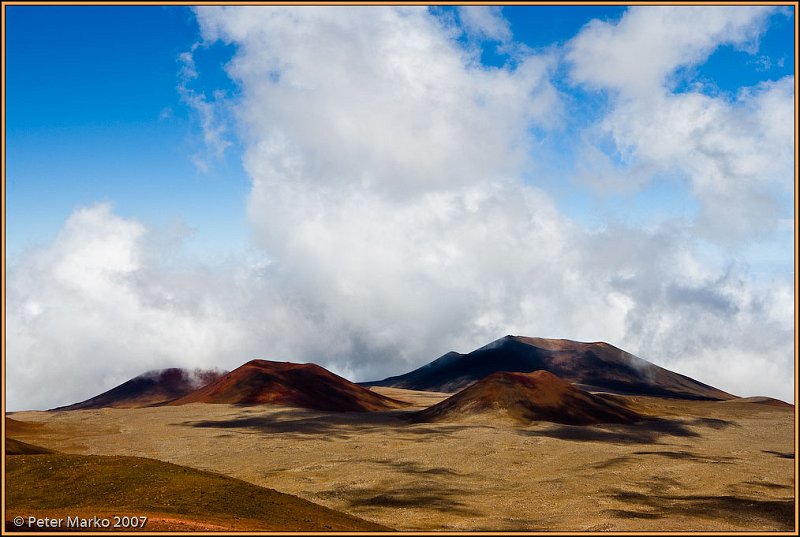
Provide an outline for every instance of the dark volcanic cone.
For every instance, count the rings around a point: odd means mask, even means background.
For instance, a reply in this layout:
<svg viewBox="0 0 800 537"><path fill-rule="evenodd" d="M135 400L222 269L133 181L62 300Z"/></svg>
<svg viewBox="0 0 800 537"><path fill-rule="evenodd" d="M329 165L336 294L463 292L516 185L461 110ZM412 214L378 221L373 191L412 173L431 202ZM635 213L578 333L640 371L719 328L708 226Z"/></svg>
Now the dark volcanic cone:
<svg viewBox="0 0 800 537"><path fill-rule="evenodd" d="M327 411L379 411L405 407L409 404L381 395L351 382L315 364L301 364L260 360L252 360L218 379L218 380L171 403L175 405L200 402L207 403L250 404L275 404Z"/></svg>
<svg viewBox="0 0 800 537"><path fill-rule="evenodd" d="M606 343L584 343L568 340L506 336L468 354L451 352L418 369L406 374L364 384L419 390L455 392L495 372L527 372L545 370L591 391L604 391L616 393L695 399L726 400L735 396L680 374L667 370Z"/></svg>
<svg viewBox="0 0 800 537"><path fill-rule="evenodd" d="M541 370L531 373L496 372L468 387L447 399L416 414L412 421L422 422L464 420L482 417L493 421L500 417L506 417L525 424L535 421L544 421L574 425L586 425L602 423L632 423L644 418L620 402L613 400L614 396L599 396L588 393L546 371Z"/></svg>
<svg viewBox="0 0 800 537"><path fill-rule="evenodd" d="M74 410L108 408L139 408L161 404L181 397L217 379L227 372L216 370L189 370L178 368L149 371L134 378L106 392L85 401L53 409L54 410Z"/></svg>

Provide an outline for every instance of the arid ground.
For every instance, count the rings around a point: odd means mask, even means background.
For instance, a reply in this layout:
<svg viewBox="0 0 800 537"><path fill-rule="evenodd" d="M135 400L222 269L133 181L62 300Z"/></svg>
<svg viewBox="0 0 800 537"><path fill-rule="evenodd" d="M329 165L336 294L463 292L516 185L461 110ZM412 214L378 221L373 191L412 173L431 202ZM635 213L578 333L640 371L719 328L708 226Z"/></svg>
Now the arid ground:
<svg viewBox="0 0 800 537"><path fill-rule="evenodd" d="M622 425L573 426L542 422L523 425L482 415L438 423L410 423L410 414L445 399L449 394L374 387L380 394L413 403L413 407L388 411L331 413L269 405L244 406L202 403L134 409L106 409L59 412L20 412L9 415L16 420L43 425L18 427L12 436L18 440L63 453L145 457L218 473L285 493L397 530L473 530L662 531L793 530L795 513L793 409L754 401L687 401L638 396L627 398L632 409L661 420Z"/></svg>

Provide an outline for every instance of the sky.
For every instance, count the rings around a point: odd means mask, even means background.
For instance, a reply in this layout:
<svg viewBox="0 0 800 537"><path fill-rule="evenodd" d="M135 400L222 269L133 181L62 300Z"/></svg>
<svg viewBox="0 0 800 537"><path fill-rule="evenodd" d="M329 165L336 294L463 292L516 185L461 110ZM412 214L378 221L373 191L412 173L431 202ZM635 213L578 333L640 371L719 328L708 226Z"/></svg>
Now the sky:
<svg viewBox="0 0 800 537"><path fill-rule="evenodd" d="M741 396L764 395L794 401L794 38L795 13L792 6L363 6L353 7L201 6L6 6L6 354L8 410L45 409L89 398L147 370L168 367L236 367L253 358L316 363L357 382L405 373L451 350L468 352L507 334L608 342L657 364Z"/></svg>

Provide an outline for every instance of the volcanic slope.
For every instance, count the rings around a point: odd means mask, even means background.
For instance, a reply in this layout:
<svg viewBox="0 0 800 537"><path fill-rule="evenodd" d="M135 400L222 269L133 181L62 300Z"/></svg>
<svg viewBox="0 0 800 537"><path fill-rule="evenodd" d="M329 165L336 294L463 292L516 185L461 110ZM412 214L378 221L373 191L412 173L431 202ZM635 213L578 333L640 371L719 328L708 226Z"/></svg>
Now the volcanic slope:
<svg viewBox="0 0 800 537"><path fill-rule="evenodd" d="M381 411L405 407L409 404L382 395L353 383L315 364L302 364L261 360L252 360L206 386L170 403L175 406L190 403L260 404L274 404L334 412L357 411Z"/></svg>
<svg viewBox="0 0 800 537"><path fill-rule="evenodd" d="M161 404L181 397L217 379L226 373L225 371L196 369L192 370L177 368L149 371L101 394L81 402L66 406L59 407L52 410L75 410L109 408L139 408Z"/></svg>
<svg viewBox="0 0 800 537"><path fill-rule="evenodd" d="M604 342L585 343L561 339L534 338L508 335L468 354L450 352L424 366L406 374L363 384L370 386L381 386L430 391L456 392L495 372L527 372L545 370L567 381L579 384L583 389L623 394L644 395L699 400L729 400L735 396L680 374L667 370Z"/></svg>
<svg viewBox="0 0 800 537"><path fill-rule="evenodd" d="M629 409L614 396L593 395L546 371L541 370L530 373L496 372L437 404L416 414L412 420L416 422L449 421L479 418L494 420L505 417L517 422L526 424L535 421L545 421L573 425L588 425L602 423L614 423L629 424L640 420L644 417Z"/></svg>

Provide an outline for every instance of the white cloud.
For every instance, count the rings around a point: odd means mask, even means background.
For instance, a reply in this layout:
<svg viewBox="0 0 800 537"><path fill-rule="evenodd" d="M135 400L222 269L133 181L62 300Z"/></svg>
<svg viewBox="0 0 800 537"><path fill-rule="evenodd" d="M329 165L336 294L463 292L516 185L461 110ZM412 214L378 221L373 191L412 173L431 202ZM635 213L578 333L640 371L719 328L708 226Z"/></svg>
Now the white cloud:
<svg viewBox="0 0 800 537"><path fill-rule="evenodd" d="M720 45L730 44L746 50L753 50L768 17L776 8L767 6L639 6L628 9L619 23L592 20L568 46L567 60L571 62L573 67L571 75L575 81L598 88L614 90L626 95L644 96L662 88L671 74L679 67L700 64Z"/></svg>
<svg viewBox="0 0 800 537"><path fill-rule="evenodd" d="M426 9L334 10L263 8L236 10L211 8L197 10L205 36L235 42L240 49L229 70L244 91L238 110L246 143L245 164L254 181L248 209L261 243L310 310L340 325L341 333L388 352L364 351L376 357L392 355L413 365L450 345L477 345L514 325L520 286L563 288L558 270L547 276L537 271L535 260L556 254L563 225L550 200L534 189L520 184L517 179L530 164L530 126L558 124L560 100L548 80L548 57L529 56L513 70L479 68Z"/></svg>
<svg viewBox="0 0 800 537"><path fill-rule="evenodd" d="M789 209L786 200L790 195L793 183L793 137L791 120L794 100L792 76L774 83L767 83L742 94L733 102L696 93L672 94L618 102L602 122L601 129L612 138L618 151L623 154L626 164L646 167L654 171L688 179L693 196L700 202L700 212L696 221L696 234L724 245L756 237L761 233L774 231Z"/></svg>
<svg viewBox="0 0 800 537"><path fill-rule="evenodd" d="M550 125L558 119L559 102L548 76L548 59L531 56L514 70L468 67L472 59L450 39L447 31L423 9L329 9L265 7L261 8L197 10L205 37L216 35L239 44L240 50L230 64L229 73L243 85L243 101L238 109L245 139L254 141L248 155L248 166L282 166L274 175L281 182L284 172L331 187L344 185L381 191L383 195L412 195L432 189L482 181L487 175L516 176L527 163L529 146L526 130L532 121ZM314 152L313 160L296 155L299 150ZM252 172L265 180L267 171Z"/></svg>
<svg viewBox="0 0 800 537"><path fill-rule="evenodd" d="M625 315L620 346L652 361L739 395L765 394L791 401L793 397L793 284L786 278L780 276L760 283L753 279L746 266L728 261L710 263L703 251L692 239L689 228L678 229L662 226L658 231L649 233L627 229L611 229L595 234L583 248L593 266L584 273L596 277L604 294L612 290L628 301L629 307Z"/></svg>
<svg viewBox="0 0 800 537"><path fill-rule="evenodd" d="M758 38L774 8L750 6L720 7L632 7L617 24L593 21L567 45L572 79L599 89L614 90L609 112L591 135L597 141L610 139L624 166L687 179L700 206L694 233L725 246L772 233L788 215L787 199L794 183L793 156L793 135L794 77L743 89L733 101L692 91L672 93L668 82L679 67L701 64L720 45L730 44L756 51ZM615 180L595 181L593 185L618 188L620 182L636 189L645 185L640 174L613 173ZM584 168L598 162L610 167L601 152L586 159Z"/></svg>
<svg viewBox="0 0 800 537"><path fill-rule="evenodd" d="M470 35L480 39L488 39L496 41L505 42L511 40L512 34L509 23L502 15L502 8L498 6L461 6L458 8L460 21L466 32Z"/></svg>
<svg viewBox="0 0 800 537"><path fill-rule="evenodd" d="M10 408L45 408L72 402L95 395L146 370L176 365L215 366L228 350L227 341L239 339L238 329L205 299L198 286L190 286L195 303L181 302L180 291L151 280L147 286L138 285L137 280L151 256L147 251L147 232L140 223L115 216L108 205L97 205L76 211L67 221L62 231L51 245L30 253L8 268L9 294L7 298L8 370L7 401ZM194 278L187 270L180 278Z"/></svg>

